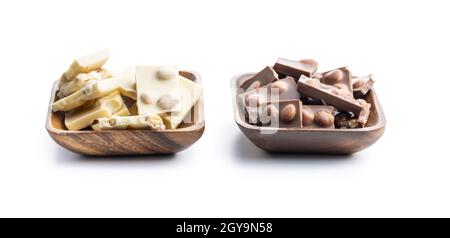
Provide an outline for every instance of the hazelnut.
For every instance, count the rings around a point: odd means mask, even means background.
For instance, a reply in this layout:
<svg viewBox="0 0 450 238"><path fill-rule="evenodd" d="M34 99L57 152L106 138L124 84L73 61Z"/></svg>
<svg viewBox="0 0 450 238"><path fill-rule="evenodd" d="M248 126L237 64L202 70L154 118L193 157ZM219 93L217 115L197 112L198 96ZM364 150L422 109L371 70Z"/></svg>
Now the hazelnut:
<svg viewBox="0 0 450 238"><path fill-rule="evenodd" d="M299 61L300 63L310 65L316 67L318 65L317 61L316 61L312 59L303 59Z"/></svg>
<svg viewBox="0 0 450 238"><path fill-rule="evenodd" d="M151 96L147 93L142 93L140 96L141 101L146 104L150 104L152 103Z"/></svg>
<svg viewBox="0 0 450 238"><path fill-rule="evenodd" d="M168 110L173 108L178 102L179 101L172 96L168 94L164 94L166 95L162 95L158 100L157 103L160 108L164 110Z"/></svg>
<svg viewBox="0 0 450 238"><path fill-rule="evenodd" d="M320 127L327 128L333 127L334 125L334 117L330 112L324 111L320 111L315 114L314 119L315 123Z"/></svg>
<svg viewBox="0 0 450 238"><path fill-rule="evenodd" d="M175 68L173 67L163 66L159 68L156 74L159 79L166 80L170 79L178 75L178 70Z"/></svg>
<svg viewBox="0 0 450 238"><path fill-rule="evenodd" d="M340 70L334 70L327 73L323 76L323 80L322 82L326 84L333 85L340 82L343 79L344 75L342 71Z"/></svg>
<svg viewBox="0 0 450 238"><path fill-rule="evenodd" d="M280 94L287 90L288 86L286 83L287 82L281 81L277 81L271 84L271 86L272 89L278 89L278 93L280 93Z"/></svg>
<svg viewBox="0 0 450 238"><path fill-rule="evenodd" d="M253 90L259 88L260 88L261 84L260 81L256 81L251 84L250 85L246 90L247 91Z"/></svg>
<svg viewBox="0 0 450 238"><path fill-rule="evenodd" d="M358 78L359 79L355 79L355 81L353 83L353 88L359 88L363 86L364 85L364 81L363 80Z"/></svg>
<svg viewBox="0 0 450 238"><path fill-rule="evenodd" d="M302 120L303 126L309 126L313 123L314 117L313 113L308 109L309 108L304 107L302 109Z"/></svg>
<svg viewBox="0 0 450 238"><path fill-rule="evenodd" d="M110 119L108 122L110 126L115 126L116 124L116 120L114 119Z"/></svg>
<svg viewBox="0 0 450 238"><path fill-rule="evenodd" d="M280 115L280 119L283 121L288 122L292 121L295 117L297 112L296 108L293 104L289 104L283 108Z"/></svg>
<svg viewBox="0 0 450 238"><path fill-rule="evenodd" d="M261 94L257 93L258 94L253 94L246 97L246 105L250 107L259 107L265 101L263 96Z"/></svg>
<svg viewBox="0 0 450 238"><path fill-rule="evenodd" d="M319 80L320 79L314 78L310 78L305 81L305 82L311 86L315 87L316 88L320 88L321 84Z"/></svg>

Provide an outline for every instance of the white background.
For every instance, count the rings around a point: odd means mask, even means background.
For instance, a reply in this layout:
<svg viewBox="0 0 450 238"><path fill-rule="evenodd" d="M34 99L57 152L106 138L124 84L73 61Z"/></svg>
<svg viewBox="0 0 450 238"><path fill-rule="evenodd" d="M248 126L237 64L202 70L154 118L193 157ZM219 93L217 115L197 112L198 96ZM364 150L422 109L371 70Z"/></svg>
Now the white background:
<svg viewBox="0 0 450 238"><path fill-rule="evenodd" d="M0 1L0 73L2 109L0 119L0 216L26 217L117 217L360 217L386 217L450 216L450 162L448 153L449 143L449 64L450 60L449 5L442 1L177 1L40 1ZM112 52L110 67L121 67L138 63L178 65L182 68L196 70L203 76L206 120L206 130L202 138L190 148L174 156L158 157L90 158L71 153L54 143L45 130L45 119L52 84L76 57L103 48L109 48ZM373 146L350 157L310 156L300 155L270 156L252 145L241 133L233 120L229 80L234 74L259 70L275 61L277 57L317 59L323 65L350 65L356 75L373 73L377 76L376 89L388 119L385 135Z"/></svg>

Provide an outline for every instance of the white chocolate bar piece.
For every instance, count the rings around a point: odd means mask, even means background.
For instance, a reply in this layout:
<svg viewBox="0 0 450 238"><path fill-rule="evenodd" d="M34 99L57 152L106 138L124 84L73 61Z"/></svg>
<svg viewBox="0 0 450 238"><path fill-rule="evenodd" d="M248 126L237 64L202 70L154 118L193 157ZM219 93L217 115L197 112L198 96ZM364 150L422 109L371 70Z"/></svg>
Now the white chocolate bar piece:
<svg viewBox="0 0 450 238"><path fill-rule="evenodd" d="M100 70L93 71L88 73L81 73L76 76L73 80L69 81L61 80L59 86L58 95L57 93L58 98L63 98L79 90L90 83L91 83L104 79L113 77L112 76L112 74L108 71L104 69L100 69Z"/></svg>
<svg viewBox="0 0 450 238"><path fill-rule="evenodd" d="M114 116L107 118L100 118L96 120L99 121L95 123L91 126L94 130L123 129L148 129L159 130L166 129L162 119L159 115L155 114L146 114L148 115L126 116Z"/></svg>
<svg viewBox="0 0 450 238"><path fill-rule="evenodd" d="M124 103L121 108L119 110L112 114L115 116L129 116L131 115L129 110L127 106Z"/></svg>
<svg viewBox="0 0 450 238"><path fill-rule="evenodd" d="M108 50L106 49L79 58L74 60L74 61L69 68L63 75L63 79L68 81L72 80L80 73L88 73L92 71L100 69L106 62L109 58L110 54Z"/></svg>
<svg viewBox="0 0 450 238"><path fill-rule="evenodd" d="M196 103L200 97L202 93L202 87L198 84L182 76L178 76L180 80L180 90L181 98L179 103L180 109L178 112L161 114L167 129L174 129L178 127L181 123L186 118L186 123L190 123L195 122L195 117L194 119L186 117Z"/></svg>
<svg viewBox="0 0 450 238"><path fill-rule="evenodd" d="M79 130L89 126L93 123L96 119L104 117L109 117L121 109L124 104L123 100L118 91L116 91L107 96L97 99L93 104L70 112L65 115L65 123L66 127L70 130Z"/></svg>
<svg viewBox="0 0 450 238"><path fill-rule="evenodd" d="M172 112L179 111L179 106L178 106L180 98L179 91L179 86L178 69L174 67L166 67L137 65L136 68L136 73L137 103L138 113L141 115L154 113L158 114L166 112Z"/></svg>
<svg viewBox="0 0 450 238"><path fill-rule="evenodd" d="M125 70L124 72L114 77L98 81L92 84L89 84L77 91L64 98L61 99L53 103L53 111L68 111L74 109L83 105L87 103L92 100L108 95L114 91L118 90L122 93L126 93L125 96L132 96L133 92L135 92L135 83L134 72L131 70Z"/></svg>

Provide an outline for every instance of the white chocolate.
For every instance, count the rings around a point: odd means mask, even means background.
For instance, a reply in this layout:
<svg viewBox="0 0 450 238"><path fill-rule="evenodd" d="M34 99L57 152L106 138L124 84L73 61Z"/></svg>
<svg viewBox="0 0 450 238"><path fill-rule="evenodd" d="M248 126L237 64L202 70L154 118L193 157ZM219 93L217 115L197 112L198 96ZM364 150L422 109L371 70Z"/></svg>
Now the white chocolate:
<svg viewBox="0 0 450 238"><path fill-rule="evenodd" d="M158 101L162 96L168 95L176 100L180 98L179 88L180 83L179 80L178 69L174 67L162 66L163 67L138 65L136 68L136 74L137 102L138 114L149 114L154 113L158 114L168 112L175 112L180 110L178 105L179 103L173 104L176 106L169 108L161 108L158 103Z"/></svg>
<svg viewBox="0 0 450 238"><path fill-rule="evenodd" d="M134 73L132 68L126 70L120 74L111 78L106 79L98 81L92 84L88 84L88 85L66 97L59 100L53 103L53 111L68 111L74 109L83 105L87 103L92 100L108 95L114 91L119 90L124 96L135 97L135 84Z"/></svg>
<svg viewBox="0 0 450 238"><path fill-rule="evenodd" d="M196 103L200 97L202 93L202 87L198 84L182 76L178 76L179 80L181 98L180 99L179 106L180 110L178 112L161 114L167 129L174 129L178 127L182 123L184 119L186 119L185 123L190 123L195 122L195 118L186 117L191 111L191 110Z"/></svg>
<svg viewBox="0 0 450 238"><path fill-rule="evenodd" d="M115 116L104 118L99 118L96 123L91 126L94 130L123 129L148 129L159 130L166 129L162 119L159 115L155 114L146 114L148 115L124 116Z"/></svg>
<svg viewBox="0 0 450 238"><path fill-rule="evenodd" d="M69 68L64 74L64 75L63 79L68 81L72 80L80 73L88 73L92 71L100 69L106 62L109 58L110 54L108 50L105 49L79 58L74 60L74 61Z"/></svg>
<svg viewBox="0 0 450 238"><path fill-rule="evenodd" d="M121 108L117 111L114 113L112 114L115 116L130 116L131 114L128 108L124 103Z"/></svg>
<svg viewBox="0 0 450 238"><path fill-rule="evenodd" d="M61 80L59 86L58 95L57 93L58 98L63 98L77 91L91 83L93 83L100 80L113 77L111 73L104 69L99 69L101 70L94 71L87 73L81 73L76 76L75 79L69 81Z"/></svg>
<svg viewBox="0 0 450 238"><path fill-rule="evenodd" d="M125 105L122 98L119 93L116 91L107 96L98 99L91 105L69 112L65 116L65 123L66 127L70 130L79 130L89 126L93 123L96 119L104 117L109 117L120 110Z"/></svg>

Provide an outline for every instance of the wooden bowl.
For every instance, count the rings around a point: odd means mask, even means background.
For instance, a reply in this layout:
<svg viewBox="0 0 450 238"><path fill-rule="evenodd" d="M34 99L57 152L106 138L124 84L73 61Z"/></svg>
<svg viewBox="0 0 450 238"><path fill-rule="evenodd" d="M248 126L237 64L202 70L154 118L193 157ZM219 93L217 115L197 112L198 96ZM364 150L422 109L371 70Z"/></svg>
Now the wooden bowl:
<svg viewBox="0 0 450 238"><path fill-rule="evenodd" d="M351 129L331 129L317 128L313 129L299 128L279 128L263 127L252 125L246 122L243 109L237 103L238 90L241 83L255 74L248 73L235 76L231 81L232 94L235 120L240 129L249 140L258 147L269 152L285 152L300 153L323 154L351 154L362 150L368 147L377 141L384 133L386 122L382 108L378 100L374 88L367 94L365 100L372 104L369 119L365 128Z"/></svg>
<svg viewBox="0 0 450 238"><path fill-rule="evenodd" d="M58 91L58 83L55 82L51 95L46 124L46 128L49 134L56 143L69 150L76 153L87 155L105 156L110 155L164 154L172 154L183 150L187 148L197 141L202 135L204 131L204 125L203 97L202 95L188 115L192 118L193 123L183 123L176 129L169 129L158 131L147 130L143 129L135 130L115 130L95 131L91 130L69 131L64 124L64 114L60 112L52 112L51 106L55 99L56 92ZM201 84L201 79L198 73L190 71L181 71L180 75Z"/></svg>

